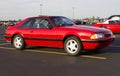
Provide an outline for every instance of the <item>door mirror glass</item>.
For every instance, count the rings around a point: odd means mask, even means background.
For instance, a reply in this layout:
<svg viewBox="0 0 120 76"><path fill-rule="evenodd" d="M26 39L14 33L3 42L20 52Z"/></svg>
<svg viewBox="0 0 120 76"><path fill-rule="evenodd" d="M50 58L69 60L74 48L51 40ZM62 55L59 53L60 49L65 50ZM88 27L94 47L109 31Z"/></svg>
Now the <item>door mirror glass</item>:
<svg viewBox="0 0 120 76"><path fill-rule="evenodd" d="M54 28L53 27L49 22L48 27L50 29Z"/></svg>

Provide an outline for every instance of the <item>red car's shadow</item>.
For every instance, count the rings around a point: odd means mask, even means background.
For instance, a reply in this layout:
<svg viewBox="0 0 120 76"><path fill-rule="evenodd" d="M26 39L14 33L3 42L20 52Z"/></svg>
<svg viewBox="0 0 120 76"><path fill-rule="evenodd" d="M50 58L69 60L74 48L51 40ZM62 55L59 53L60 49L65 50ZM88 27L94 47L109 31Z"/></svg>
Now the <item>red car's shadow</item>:
<svg viewBox="0 0 120 76"><path fill-rule="evenodd" d="M98 55L108 53L120 53L120 47L115 47L111 45L103 49L91 50L85 50L79 55ZM55 48L41 47L27 47L26 50L34 50L32 51L36 50L39 51L52 52L65 53L67 53L63 50L65 49Z"/></svg>

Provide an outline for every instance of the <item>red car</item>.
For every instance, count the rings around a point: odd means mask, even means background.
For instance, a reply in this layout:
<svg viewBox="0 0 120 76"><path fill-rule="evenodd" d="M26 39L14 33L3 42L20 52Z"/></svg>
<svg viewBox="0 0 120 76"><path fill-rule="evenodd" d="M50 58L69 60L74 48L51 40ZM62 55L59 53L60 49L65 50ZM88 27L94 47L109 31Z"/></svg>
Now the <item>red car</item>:
<svg viewBox="0 0 120 76"><path fill-rule="evenodd" d="M64 48L66 52L70 55L79 55L83 49L98 49L103 48L107 46L114 41L114 37L111 31L109 30L92 27L84 26L77 26L69 19L65 17L59 16L42 16L38 17L32 17L25 19L13 26L8 26L8 28L6 30L5 37L7 41L11 41L15 48L21 50L25 48L27 46L42 46L51 47Z"/></svg>
<svg viewBox="0 0 120 76"><path fill-rule="evenodd" d="M93 26L103 28L109 29L110 30L114 33L120 33L120 20L107 20L106 23L102 22L104 23L93 24Z"/></svg>

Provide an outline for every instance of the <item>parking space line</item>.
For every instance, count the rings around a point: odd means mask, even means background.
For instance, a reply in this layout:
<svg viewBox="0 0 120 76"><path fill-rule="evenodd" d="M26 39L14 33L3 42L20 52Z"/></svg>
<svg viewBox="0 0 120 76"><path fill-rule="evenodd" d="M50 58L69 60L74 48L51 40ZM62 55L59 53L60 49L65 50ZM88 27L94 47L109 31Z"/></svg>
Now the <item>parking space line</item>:
<svg viewBox="0 0 120 76"><path fill-rule="evenodd" d="M17 50L14 48L3 47L0 46L1 49L13 50Z"/></svg>
<svg viewBox="0 0 120 76"><path fill-rule="evenodd" d="M26 50L24 51L33 52L43 53L54 54L58 54L63 55L67 55L67 53L55 52L48 51L44 51L32 50Z"/></svg>
<svg viewBox="0 0 120 76"><path fill-rule="evenodd" d="M32 50L27 50L25 51L32 52L45 53L53 54L66 55L67 55L67 53L55 52L44 51ZM108 58L95 56L86 55L82 55L79 57L89 58L100 59L104 60Z"/></svg>
<svg viewBox="0 0 120 76"><path fill-rule="evenodd" d="M88 58L100 59L104 60L108 59L105 57L101 57L95 56L85 55L81 55L81 57Z"/></svg>
<svg viewBox="0 0 120 76"><path fill-rule="evenodd" d="M55 54L63 55L67 55L67 53L56 52L46 51L33 50L24 50L27 52L31 52L42 53ZM104 57L97 56L85 55L80 55L80 57L87 58L97 59L106 60L108 58ZM0 48L10 50L17 50L14 48L2 47L0 47Z"/></svg>
<svg viewBox="0 0 120 76"><path fill-rule="evenodd" d="M0 45L12 44L10 43L3 43L1 44Z"/></svg>

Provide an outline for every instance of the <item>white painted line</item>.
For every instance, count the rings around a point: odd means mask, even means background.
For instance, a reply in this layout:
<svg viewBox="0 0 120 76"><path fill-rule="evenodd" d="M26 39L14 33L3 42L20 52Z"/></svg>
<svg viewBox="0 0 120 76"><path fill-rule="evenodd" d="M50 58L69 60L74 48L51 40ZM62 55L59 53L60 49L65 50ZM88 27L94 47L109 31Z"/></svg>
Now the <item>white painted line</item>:
<svg viewBox="0 0 120 76"><path fill-rule="evenodd" d="M5 45L10 44L12 43L4 43L0 44L1 45Z"/></svg>
<svg viewBox="0 0 120 76"><path fill-rule="evenodd" d="M48 51L44 51L32 50L26 50L24 51L32 52L45 53L54 54L67 55L67 53L55 52Z"/></svg>
<svg viewBox="0 0 120 76"><path fill-rule="evenodd" d="M2 49L13 50L17 50L15 48L11 48L5 47L0 47Z"/></svg>
<svg viewBox="0 0 120 76"><path fill-rule="evenodd" d="M68 54L66 53L57 52L45 51L33 50L26 50L24 51L31 52L44 53L53 54L66 55ZM100 59L105 60L108 58L104 57L96 56L84 55L79 56L85 58ZM14 48L2 47L0 47L2 49L13 50L17 50Z"/></svg>
<svg viewBox="0 0 120 76"><path fill-rule="evenodd" d="M44 51L32 50L26 50L24 51L33 52L43 53L56 54L63 55L67 55L67 53L55 52L48 51ZM85 55L81 55L80 57L89 58L99 59L106 60L108 58L104 57L96 56Z"/></svg>
<svg viewBox="0 0 120 76"><path fill-rule="evenodd" d="M99 59L106 60L108 58L104 57L96 56L85 55L81 55L81 57L90 58Z"/></svg>

